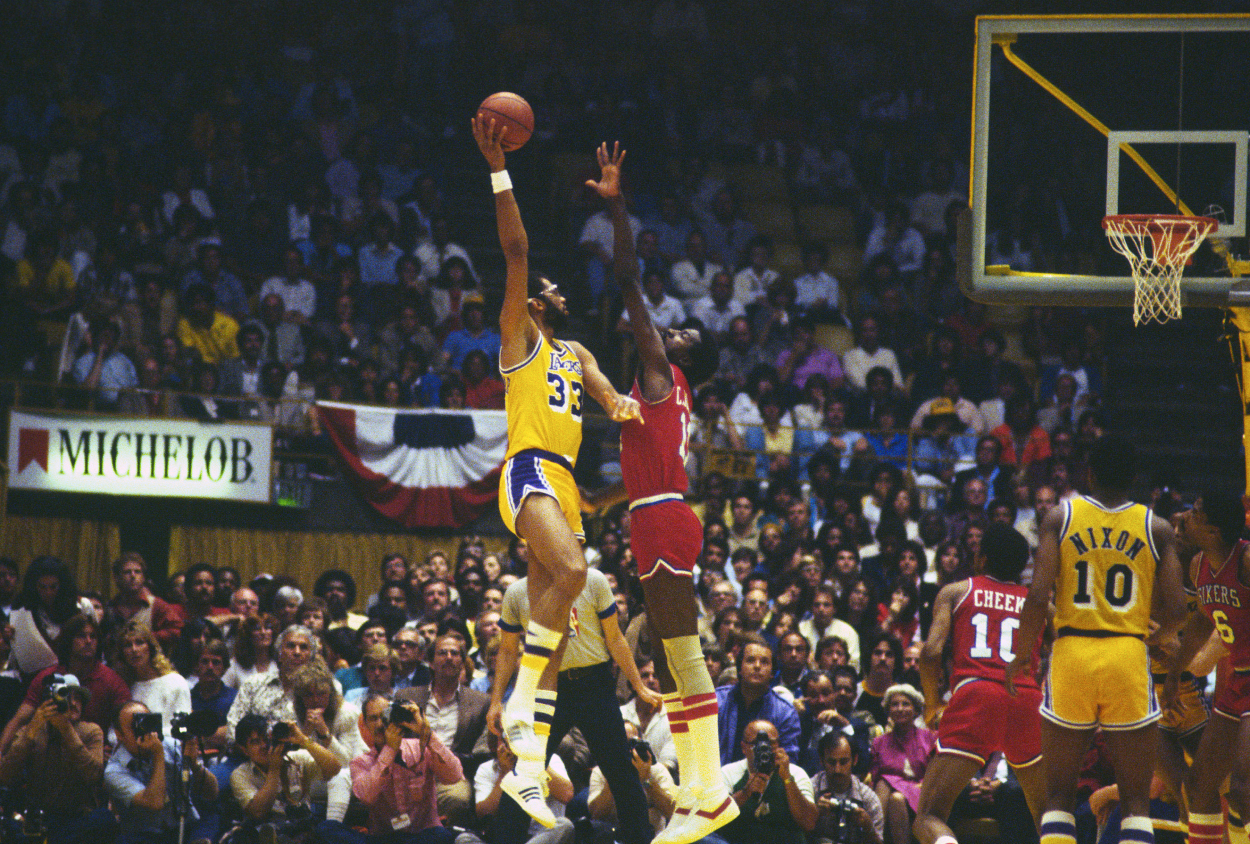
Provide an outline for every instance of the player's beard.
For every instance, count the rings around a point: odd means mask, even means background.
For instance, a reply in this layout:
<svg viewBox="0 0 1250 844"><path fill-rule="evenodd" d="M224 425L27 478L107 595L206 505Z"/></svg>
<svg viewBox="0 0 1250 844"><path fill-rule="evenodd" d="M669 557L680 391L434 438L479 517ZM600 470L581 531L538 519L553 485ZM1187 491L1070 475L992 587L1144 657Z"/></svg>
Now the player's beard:
<svg viewBox="0 0 1250 844"><path fill-rule="evenodd" d="M553 331L561 331L567 324L568 318L564 311L560 309L557 305L549 300L546 300L546 306L544 310L544 321L549 328Z"/></svg>

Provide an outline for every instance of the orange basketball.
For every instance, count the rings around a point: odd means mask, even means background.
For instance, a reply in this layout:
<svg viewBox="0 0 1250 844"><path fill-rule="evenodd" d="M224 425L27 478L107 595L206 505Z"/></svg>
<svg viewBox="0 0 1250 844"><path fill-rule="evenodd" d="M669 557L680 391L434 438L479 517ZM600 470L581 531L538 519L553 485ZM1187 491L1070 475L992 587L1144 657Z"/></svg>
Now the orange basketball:
<svg viewBox="0 0 1250 844"><path fill-rule="evenodd" d="M523 146L531 137L534 127L534 117L531 107L523 97L509 92L499 92L489 96L480 104L477 113L479 119L487 123L493 118L497 125L504 125L508 128L502 144L504 151L514 151Z"/></svg>

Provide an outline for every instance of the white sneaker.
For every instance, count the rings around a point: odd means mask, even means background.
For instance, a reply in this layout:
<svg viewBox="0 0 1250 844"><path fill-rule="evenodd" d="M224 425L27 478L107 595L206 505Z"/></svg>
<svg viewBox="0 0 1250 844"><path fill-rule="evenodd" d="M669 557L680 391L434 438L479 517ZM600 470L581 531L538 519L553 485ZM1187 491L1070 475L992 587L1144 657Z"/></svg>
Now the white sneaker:
<svg viewBox="0 0 1250 844"><path fill-rule="evenodd" d="M545 768L545 746L538 738L534 730L532 719L528 721L509 716L506 709L501 718L501 725L504 737L509 747L518 758L537 762L540 769Z"/></svg>
<svg viewBox="0 0 1250 844"><path fill-rule="evenodd" d="M527 814L541 825L549 829L555 826L557 820L546 802L547 792L547 778L545 772L540 778L518 773L515 769L505 775L500 785L503 792L513 798Z"/></svg>
<svg viewBox="0 0 1250 844"><path fill-rule="evenodd" d="M662 844L689 844L704 837L734 820L739 814L739 808L725 784L720 783L702 791L681 825L670 834L669 829L664 830Z"/></svg>
<svg viewBox="0 0 1250 844"><path fill-rule="evenodd" d="M680 828L686 822L693 807L697 801L698 793L692 785L681 785L674 797L675 808L673 813L664 829L654 837L652 844L670 844L680 836Z"/></svg>

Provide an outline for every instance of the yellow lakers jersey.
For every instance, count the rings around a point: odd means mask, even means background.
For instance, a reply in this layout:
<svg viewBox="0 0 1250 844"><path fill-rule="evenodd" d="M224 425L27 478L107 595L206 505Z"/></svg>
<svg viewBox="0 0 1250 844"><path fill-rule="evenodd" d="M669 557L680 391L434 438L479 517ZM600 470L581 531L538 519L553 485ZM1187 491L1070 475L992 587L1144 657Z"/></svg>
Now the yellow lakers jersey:
<svg viewBox="0 0 1250 844"><path fill-rule="evenodd" d="M505 401L509 441L506 457L528 449L539 449L562 456L570 465L574 464L582 438L582 417L584 398L582 371L579 359L569 346L559 340L549 341L540 333L539 342L523 363L506 369L501 368L505 385Z"/></svg>
<svg viewBox="0 0 1250 844"><path fill-rule="evenodd" d="M1158 557L1149 528L1150 513L1146 506L1129 502L1110 510L1089 497L1077 496L1065 504L1065 517L1060 536L1060 556L1055 588L1055 627L1057 631L1146 636L1152 607L1152 595Z"/></svg>

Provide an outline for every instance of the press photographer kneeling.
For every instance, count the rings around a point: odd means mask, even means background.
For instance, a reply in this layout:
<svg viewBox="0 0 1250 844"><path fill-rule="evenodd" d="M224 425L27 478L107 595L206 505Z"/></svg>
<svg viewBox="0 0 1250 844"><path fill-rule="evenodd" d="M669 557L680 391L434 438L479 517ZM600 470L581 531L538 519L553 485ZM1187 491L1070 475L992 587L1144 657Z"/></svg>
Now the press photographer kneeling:
<svg viewBox="0 0 1250 844"><path fill-rule="evenodd" d="M884 832L884 815L879 799L874 791L855 776L853 770L858 761L848 734L832 731L821 738L818 747L823 769L811 779L820 815L812 838L816 844L881 844Z"/></svg>
<svg viewBox="0 0 1250 844"><path fill-rule="evenodd" d="M161 844L178 841L178 817L185 817L190 835L185 839L192 842L199 836L193 831L200 817L195 804L206 805L217 797L218 782L200 761L199 739L180 730L183 740L174 736L162 737L162 716L149 712L144 704L132 701L124 706L117 718L116 731L119 746L113 753L104 772L105 789L108 796L120 810L120 830L116 844ZM189 804L185 799L179 774L185 765L189 775Z"/></svg>
<svg viewBox="0 0 1250 844"><path fill-rule="evenodd" d="M768 720L754 720L743 731L742 750L746 758L723 766L722 774L741 810L740 816L716 832L731 844L805 844L805 834L815 829L818 813L814 800L811 780L797 764L791 764L788 754L780 745L776 727Z"/></svg>
<svg viewBox="0 0 1250 844"><path fill-rule="evenodd" d="M265 718L254 713L241 718L235 730L235 741L248 760L238 767L231 776L230 784L233 795L244 813L244 824L231 835L231 842L245 842L255 840L300 840L315 829L321 839L332 842L360 840L358 836L336 821L315 823L310 796L314 782L326 782L340 771L341 765L332 752L304 734L297 723L279 721L270 729Z"/></svg>
<svg viewBox="0 0 1250 844"><path fill-rule="evenodd" d="M52 674L44 685L44 699L27 725L18 733L8 751L0 759L0 784L23 793L24 832L43 831L49 844L77 844L81 842L108 840L116 830L116 821L107 807L99 805L96 786L103 772L103 733L98 725L81 719L89 694L72 675Z"/></svg>

